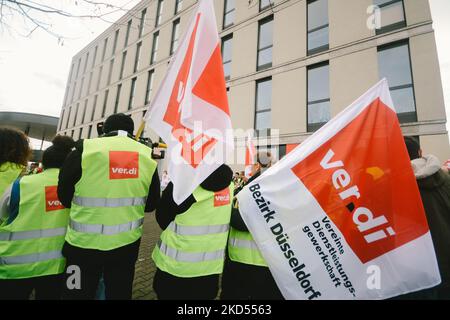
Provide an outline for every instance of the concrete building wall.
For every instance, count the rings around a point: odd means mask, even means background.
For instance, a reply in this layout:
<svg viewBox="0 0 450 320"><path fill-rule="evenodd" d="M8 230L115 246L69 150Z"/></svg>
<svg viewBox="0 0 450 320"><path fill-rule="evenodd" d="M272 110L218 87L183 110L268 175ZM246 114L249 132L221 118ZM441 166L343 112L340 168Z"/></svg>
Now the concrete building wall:
<svg viewBox="0 0 450 320"><path fill-rule="evenodd" d="M444 103L434 34L428 0L403 1L406 25L379 35L367 25L369 8L373 0L328 0L329 34L329 49L314 54L307 54L307 0L274 0L272 7L260 12L258 1L235 0L234 25L223 30L224 0L214 0L218 28L221 37L232 35L232 53L231 78L227 83L232 120L235 128L249 129L255 126L256 80L272 77L272 95L271 108L272 128L280 131L280 144L300 143L311 134L307 130L307 68L317 63L329 62L330 112L333 117L379 80L378 47L404 40L409 43L412 74L418 122L401 124L404 135L421 136L422 148L438 155L443 159L450 158ZM59 131L68 135L74 130L74 137L78 139L79 128L83 128L82 137L87 138L88 128L92 126L92 137L96 137L96 125L114 111L117 87L120 82L122 86L118 110L130 114L138 127L146 108L144 104L149 70L154 70L153 89L149 98L153 98L166 73L169 61L173 21L180 18L180 40L189 24L197 0L183 0L182 11L175 15L175 0L165 0L161 24L155 28L157 1L144 0L82 50L73 58L63 107L64 115L60 121ZM258 22L273 15L273 52L272 67L257 72ZM156 62L150 65L154 32L159 32L159 44ZM133 77L137 77L135 97L132 111L128 109L131 82ZM76 105L80 104L78 114L83 110L86 98L88 102L85 119L77 118L77 124L73 127ZM142 40L141 56L138 70L134 72L136 45ZM139 39L141 11L147 7L147 12L143 34ZM110 90L105 117L101 116L106 90ZM119 80L123 51L127 53L123 77ZM107 84L110 62L114 57L114 67L109 85ZM124 47L128 21L132 22L127 46ZM116 50L112 52L116 29L119 33ZM103 60L104 38L108 38L107 50ZM151 130L147 130L145 134L157 138ZM69 107L71 109L69 124L66 128ZM100 85L98 85L100 68L102 71ZM89 121L91 112L94 111L93 121ZM94 110L94 99L97 94L97 102ZM84 69L88 51L90 56ZM83 91L78 94L83 81ZM97 55L93 54L97 46Z"/></svg>

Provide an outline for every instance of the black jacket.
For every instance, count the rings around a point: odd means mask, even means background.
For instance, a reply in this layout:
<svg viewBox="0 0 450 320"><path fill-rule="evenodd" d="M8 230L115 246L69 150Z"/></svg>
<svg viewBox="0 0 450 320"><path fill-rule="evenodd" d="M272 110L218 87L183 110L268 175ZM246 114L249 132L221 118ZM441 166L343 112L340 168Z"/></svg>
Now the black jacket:
<svg viewBox="0 0 450 320"><path fill-rule="evenodd" d="M247 232L249 231L245 223L242 218L238 207L237 207L233 206L231 217L230 226L237 230ZM235 196L247 185L253 181L261 175L261 172L257 172L256 174L251 177L243 187L235 190Z"/></svg>
<svg viewBox="0 0 450 320"><path fill-rule="evenodd" d="M61 202L66 208L70 208L74 194L76 183L81 179L82 173L82 165L83 139L76 142L75 149L68 155L60 171L58 185L58 197ZM150 212L156 209L160 200L160 182L157 169L155 171L149 189L145 212Z"/></svg>
<svg viewBox="0 0 450 320"><path fill-rule="evenodd" d="M450 176L440 169L440 163L438 159L433 156L424 156L423 158L417 159L412 161L413 167L427 219L436 254L442 281L442 283L436 287L409 294L400 298L409 299L450 299Z"/></svg>

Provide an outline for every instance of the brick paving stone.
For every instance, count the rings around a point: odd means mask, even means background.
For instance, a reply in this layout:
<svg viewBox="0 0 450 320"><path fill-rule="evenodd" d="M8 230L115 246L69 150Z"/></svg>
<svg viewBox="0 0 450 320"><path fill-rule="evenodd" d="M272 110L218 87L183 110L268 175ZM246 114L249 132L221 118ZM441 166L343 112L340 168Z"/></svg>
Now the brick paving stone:
<svg viewBox="0 0 450 320"><path fill-rule="evenodd" d="M138 300L156 300L156 295L152 288L154 273L155 275L156 267L151 258L151 252L159 239L161 231L156 221L154 213L151 213L146 215L144 221L144 227L137 263L136 261L135 277L133 287L133 299Z"/></svg>

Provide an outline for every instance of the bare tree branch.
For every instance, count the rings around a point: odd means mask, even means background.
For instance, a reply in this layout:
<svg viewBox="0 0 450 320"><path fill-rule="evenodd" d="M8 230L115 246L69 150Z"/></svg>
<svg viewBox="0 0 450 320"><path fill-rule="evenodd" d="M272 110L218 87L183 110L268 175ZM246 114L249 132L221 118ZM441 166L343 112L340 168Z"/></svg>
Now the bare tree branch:
<svg viewBox="0 0 450 320"><path fill-rule="evenodd" d="M64 18L77 19L97 19L109 24L118 25L113 21L109 21L108 17L119 12L130 12L125 7L137 0L128 0L125 4L120 6L105 2L92 0L81 0L80 7L83 7L87 13L82 12L78 13L73 12L49 5L38 0L0 0L0 26L2 29L11 28L11 24L6 21L7 16L10 20L16 16L21 16L26 30L25 38L31 36L36 30L41 29L61 41L66 37L53 30L53 25L48 22L52 16L59 16ZM77 0L74 4L78 5ZM129 13L133 16L134 12Z"/></svg>

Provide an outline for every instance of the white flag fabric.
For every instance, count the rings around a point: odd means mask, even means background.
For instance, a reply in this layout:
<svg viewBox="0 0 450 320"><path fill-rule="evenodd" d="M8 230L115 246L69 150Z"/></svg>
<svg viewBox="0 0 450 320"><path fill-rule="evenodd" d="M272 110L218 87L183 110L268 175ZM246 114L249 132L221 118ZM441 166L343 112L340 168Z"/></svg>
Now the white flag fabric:
<svg viewBox="0 0 450 320"><path fill-rule="evenodd" d="M441 281L433 245L423 206L386 80L383 80L319 130L263 175L251 183L238 194L240 211L271 271L285 299L383 299L435 286Z"/></svg>
<svg viewBox="0 0 450 320"><path fill-rule="evenodd" d="M231 152L234 147L233 137L221 55L220 43L212 0L200 0L187 31L169 66L168 71L157 93L151 103L145 119L147 126L154 130L168 145L168 153L170 161L168 170L174 185L174 201L181 204L196 188L202 182L223 163L227 152Z"/></svg>

